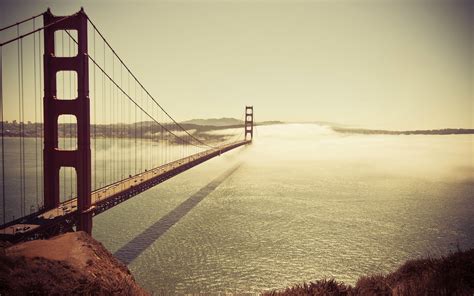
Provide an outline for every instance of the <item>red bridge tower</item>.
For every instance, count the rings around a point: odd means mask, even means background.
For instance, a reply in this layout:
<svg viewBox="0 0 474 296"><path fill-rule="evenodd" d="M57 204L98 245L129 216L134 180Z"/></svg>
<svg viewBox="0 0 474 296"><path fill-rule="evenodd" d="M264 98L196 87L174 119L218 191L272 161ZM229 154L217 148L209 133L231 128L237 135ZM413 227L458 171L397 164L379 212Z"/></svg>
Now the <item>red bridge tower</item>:
<svg viewBox="0 0 474 296"><path fill-rule="evenodd" d="M245 111L245 140L247 140L247 134L250 134L250 140L254 139L253 138L253 106L246 106Z"/></svg>
<svg viewBox="0 0 474 296"><path fill-rule="evenodd" d="M82 8L72 17L62 20L63 16L53 16L49 9L43 16L45 28L44 33L44 152L44 204L46 210L58 207L60 203L60 184L59 173L61 167L71 167L75 168L77 180L78 208L78 217L77 229L91 233L92 227L91 196L91 161L90 138L90 110L88 64L88 57L87 16ZM60 115L72 115L76 117L77 123L77 150L60 150L58 144L58 119ZM57 57L55 51L55 32L61 30L77 30L78 51L76 56L68 57ZM61 71L74 71L77 75L77 98L57 98L57 74Z"/></svg>

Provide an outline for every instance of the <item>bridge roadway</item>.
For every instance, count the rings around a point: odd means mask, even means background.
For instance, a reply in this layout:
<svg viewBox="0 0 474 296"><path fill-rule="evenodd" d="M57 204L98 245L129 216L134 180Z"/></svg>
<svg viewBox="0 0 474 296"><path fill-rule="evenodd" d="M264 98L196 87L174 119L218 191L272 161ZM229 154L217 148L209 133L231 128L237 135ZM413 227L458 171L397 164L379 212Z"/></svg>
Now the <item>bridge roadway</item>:
<svg viewBox="0 0 474 296"><path fill-rule="evenodd" d="M249 144L252 140L244 140L204 151L189 156L143 172L125 179L106 186L91 193L91 202L92 206L89 210L95 215L99 214L144 191L182 172L214 157L231 150L244 145ZM45 238L63 232L72 230L77 220L77 197L63 202L56 208L31 214L1 226L0 233L0 240L4 240L15 242L40 238Z"/></svg>

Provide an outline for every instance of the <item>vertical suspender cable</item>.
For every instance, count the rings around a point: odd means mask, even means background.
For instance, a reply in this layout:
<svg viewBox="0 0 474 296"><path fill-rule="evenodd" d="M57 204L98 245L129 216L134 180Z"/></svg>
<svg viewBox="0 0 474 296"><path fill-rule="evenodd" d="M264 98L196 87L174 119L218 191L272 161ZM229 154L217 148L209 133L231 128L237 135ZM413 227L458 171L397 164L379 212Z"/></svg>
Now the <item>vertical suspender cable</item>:
<svg viewBox="0 0 474 296"><path fill-rule="evenodd" d="M159 154L160 160L160 165L163 165L164 163L164 153L163 155L164 148L163 150L164 146L164 133L163 135L164 129L162 125L161 127L161 139L159 147L161 149L159 150L160 156Z"/></svg>
<svg viewBox="0 0 474 296"><path fill-rule="evenodd" d="M25 158L25 128L24 124L25 120L24 105L24 75L23 48L23 39L20 40L21 50L21 105L21 123L20 121L22 132L21 140L22 150L22 164L23 182L22 186L23 194L23 213L25 216L26 212L26 181Z"/></svg>
<svg viewBox="0 0 474 296"><path fill-rule="evenodd" d="M108 183L113 183L115 179L115 163L114 142L114 128L115 130L114 123L115 125L114 118L114 113L113 109L114 105L114 89L112 83L110 83L110 97L109 101L110 119L111 127L110 125L111 146L111 153L110 153L112 160L110 161L111 169L111 181ZM112 73L111 76L113 81L114 79L114 58L112 54Z"/></svg>
<svg viewBox="0 0 474 296"><path fill-rule="evenodd" d="M129 144L129 157L128 168L130 173L134 172L132 169L132 160L133 154L132 149L133 149L132 145L132 141L131 137L132 133L132 126L133 116L131 110L133 106L131 102L130 104L131 108L130 109L129 115L129 121L128 128L129 134L128 132L129 138L128 142ZM129 94L131 93L130 90L130 82L129 75L127 75L127 89Z"/></svg>
<svg viewBox="0 0 474 296"><path fill-rule="evenodd" d="M132 168L132 159L133 155L132 148L132 143L133 139L132 138L133 118L133 114L132 110L133 106L131 102L129 101L128 100L129 109L128 107L129 112L127 112L128 114L128 126L127 124L128 130L128 141L127 139L129 155L127 166L129 175L130 173L131 175L133 171ZM128 93L130 93L130 87L128 83Z"/></svg>
<svg viewBox="0 0 474 296"><path fill-rule="evenodd" d="M148 123L145 128L146 140L146 147L148 158L152 159L145 162L145 169L149 170L150 166L152 168L154 163L153 162L152 146L153 134L153 130L154 124L151 122ZM150 108L148 103L148 108L146 109L150 110L150 112L154 117L154 111L153 107Z"/></svg>
<svg viewBox="0 0 474 296"><path fill-rule="evenodd" d="M4 141L4 119L3 96L3 49L4 48L0 47L0 92L1 126L1 143L2 151L1 155L2 161L2 194L3 224L7 223L6 222L6 210L5 187L5 172Z"/></svg>
<svg viewBox="0 0 474 296"><path fill-rule="evenodd" d="M105 97L105 75L106 74L102 73L102 90L101 88L102 95L102 99L101 97L102 103L102 112L100 112L101 116L101 121L103 122L101 135L102 137L101 143L102 157L102 171L101 169L102 177L102 183L100 187L102 187L102 185L105 185L105 161L106 163L105 157L106 153L105 152L105 126L104 115ZM103 55L104 59L103 62L105 59L105 52Z"/></svg>
<svg viewBox="0 0 474 296"><path fill-rule="evenodd" d="M39 31L38 35L39 42L38 46L39 66L39 85L40 95L42 89L41 85L42 81L42 69L41 56L42 58L41 51L41 47L42 49L41 42L41 34ZM44 139L43 134L44 136L44 119L41 123L40 130L40 134L41 144L40 148L41 150L43 139ZM43 106L42 101L41 101L39 109L40 109L40 121L43 114ZM40 167L44 166L43 165L43 157L44 157L42 152L40 149L40 159L41 159L40 163ZM44 179L43 172L44 171L40 170L42 178L40 184L41 184L41 188L43 189L42 184L43 184L42 180ZM44 194L43 190L40 190L41 192L41 200L43 204L44 198ZM41 94L40 97L41 99Z"/></svg>
<svg viewBox="0 0 474 296"><path fill-rule="evenodd" d="M72 120L70 117L68 122L69 128L68 136L69 138L69 148L68 150L72 148L73 133L72 132ZM69 75L69 99L72 99L75 92L73 92L73 87L75 83L73 85L72 79L72 75ZM69 170L70 172L69 180L70 186L70 197L72 200L73 196L73 170ZM68 56L71 56L71 38L68 38ZM68 32L67 29L66 32Z"/></svg>
<svg viewBox="0 0 474 296"><path fill-rule="evenodd" d="M18 108L19 106L18 115L18 119L20 122L21 114L21 106L20 102L21 94L20 69L20 40L18 40L17 43L17 60L18 82ZM20 145L19 149L20 153L19 156L20 178L20 186L19 190L20 196L20 211L22 217L23 215L21 212L23 207L22 205L23 201L22 192L22 171L21 160L21 141L19 138L19 145ZM18 126L19 130L19 134L21 138L21 125ZM17 36L19 36L19 34L20 36L18 24L17 27Z"/></svg>
<svg viewBox="0 0 474 296"><path fill-rule="evenodd" d="M113 94L114 88L113 90L113 85L109 80L109 101L108 105L111 111L109 115L109 120L110 126L109 130L110 142L110 147L111 151L110 155L111 159L110 164L110 179L108 183L108 184L113 183L114 177L114 158L113 149L114 141L114 137L113 133L114 129L113 123L114 125L113 118ZM112 66L113 68L113 63Z"/></svg>
<svg viewBox="0 0 474 296"><path fill-rule="evenodd" d="M120 128L121 140L120 138L121 143L120 148L121 146L121 152L125 151L124 148L125 148L124 145L125 138L124 137L124 128L123 124L121 124ZM123 157L121 161L120 160L121 179L123 179L125 178L124 171L124 164ZM123 96L120 92L120 117L123 117ZM123 88L123 77L122 73L123 67L121 63L120 68L120 87Z"/></svg>
<svg viewBox="0 0 474 296"><path fill-rule="evenodd" d="M60 199L62 194L63 200L66 194L66 187L67 189L66 182L66 170L62 168L60 169L64 172L62 173L63 179L63 186L62 191L60 188ZM65 99L66 92L65 91L65 71L61 71L62 73L62 95L61 99ZM63 127L63 139L62 141L64 149L66 146L66 123L64 122L62 123ZM62 37L61 42L61 56L64 56L64 42L65 44L64 37L64 30L62 30L61 33Z"/></svg>
<svg viewBox="0 0 474 296"><path fill-rule="evenodd" d="M103 141L103 167L104 165L103 178L104 182L103 187L107 184L106 180L107 176L107 163L106 159L107 155L106 150L107 136L106 131L107 133L107 126L105 121L106 103L106 97L105 78L105 74L103 74L102 89L103 96L102 97L102 104L103 106L101 114L102 114L104 122ZM104 69L106 69L105 54L105 42L103 45L103 57Z"/></svg>
<svg viewBox="0 0 474 296"><path fill-rule="evenodd" d="M20 57L20 41L19 39L17 43L18 51L18 103L19 111L18 109L19 117L19 132L20 136L19 143L20 147L19 151L20 155L19 157L20 161L20 194L20 212L22 217L23 215L23 190L22 192L23 184L22 159L22 143L21 139L22 135L21 122L21 78ZM19 27L17 24L17 36L19 36Z"/></svg>
<svg viewBox="0 0 474 296"><path fill-rule="evenodd" d="M140 172L143 172L143 157L144 159L143 150L143 115L144 115L142 111L140 114L141 119L140 128L140 166ZM143 91L144 90L140 89L140 95L142 103L143 105Z"/></svg>
<svg viewBox="0 0 474 296"><path fill-rule="evenodd" d="M104 185L105 187L108 183L109 185L110 173L110 160L111 158L108 152L109 147L110 143L110 130L111 126L108 124L110 124L107 109L110 104L110 87L109 82L106 78L105 81L105 94L106 92L105 101L105 107L103 112L105 123L106 121L106 143L107 151L106 155L107 159L106 164L106 182ZM105 68L107 63L108 55L104 48L104 70Z"/></svg>
<svg viewBox="0 0 474 296"><path fill-rule="evenodd" d="M106 112L106 114L109 126L108 127L108 133L110 149L110 161L108 161L109 167L109 179L107 184L108 184L112 183L113 177L113 165L114 157L112 149L113 149L113 129L112 114L108 114L114 112ZM107 104L108 108L111 108L113 95L113 88L112 84L109 80L108 82L109 88L108 86L109 93L108 98L108 102Z"/></svg>
<svg viewBox="0 0 474 296"><path fill-rule="evenodd" d="M135 147L135 175L137 172L137 107L135 107L135 118L134 127L135 135L134 133ZM135 96L134 96L136 99L136 81L135 84Z"/></svg>
<svg viewBox="0 0 474 296"><path fill-rule="evenodd" d="M94 108L93 112L94 120L93 129L94 137L93 135L94 143L94 187L95 191L98 187L97 186L97 119L96 121L97 108L96 81L96 67L94 67L93 74L94 85L93 86L93 104ZM95 29L93 32L93 41L94 59L96 59L96 42Z"/></svg>
<svg viewBox="0 0 474 296"><path fill-rule="evenodd" d="M38 210L39 206L39 195L38 168L39 170L38 161L38 131L37 126L38 128L37 115L37 92L36 83L37 85L36 76L36 34L37 33L33 34L33 55L34 77L34 104L35 112L34 116L35 134L35 165L36 193L36 210ZM33 30L37 29L36 28L35 19L33 19Z"/></svg>
<svg viewBox="0 0 474 296"><path fill-rule="evenodd" d="M155 125L152 124L150 127L150 135L151 133L150 142L150 149L152 161L151 163L151 167L154 168L155 166L154 148L153 146L155 142L155 133L154 129ZM155 110L152 104L152 109L153 111ZM155 112L153 112L154 115Z"/></svg>

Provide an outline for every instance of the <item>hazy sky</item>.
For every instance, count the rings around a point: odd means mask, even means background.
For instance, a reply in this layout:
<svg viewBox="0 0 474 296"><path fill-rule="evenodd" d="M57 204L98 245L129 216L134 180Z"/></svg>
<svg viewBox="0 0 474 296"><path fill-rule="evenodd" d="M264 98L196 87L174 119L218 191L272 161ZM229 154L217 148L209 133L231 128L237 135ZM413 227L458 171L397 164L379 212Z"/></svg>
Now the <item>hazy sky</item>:
<svg viewBox="0 0 474 296"><path fill-rule="evenodd" d="M43 11L49 6L56 15L71 14L84 5L86 12L102 31L119 54L170 114L179 120L214 117L242 117L245 104L254 105L256 120L313 121L329 121L374 128L406 129L454 127L474 128L474 71L474 1L359 0L331 1L52 1L0 1L0 27Z"/></svg>

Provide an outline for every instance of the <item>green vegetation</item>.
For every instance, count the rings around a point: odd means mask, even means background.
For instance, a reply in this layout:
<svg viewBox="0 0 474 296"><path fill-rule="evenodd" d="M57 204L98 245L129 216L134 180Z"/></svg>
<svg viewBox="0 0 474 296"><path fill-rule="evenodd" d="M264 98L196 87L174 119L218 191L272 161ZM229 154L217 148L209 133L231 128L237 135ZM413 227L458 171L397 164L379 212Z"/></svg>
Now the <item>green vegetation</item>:
<svg viewBox="0 0 474 296"><path fill-rule="evenodd" d="M313 282L300 284L280 291L274 291L263 293L267 296L326 295L338 296L375 295L474 295L474 248L467 251L457 251L445 257L413 260L408 261L394 272L386 275L380 275L364 276L359 279L354 287L337 281L333 279L324 279Z"/></svg>

